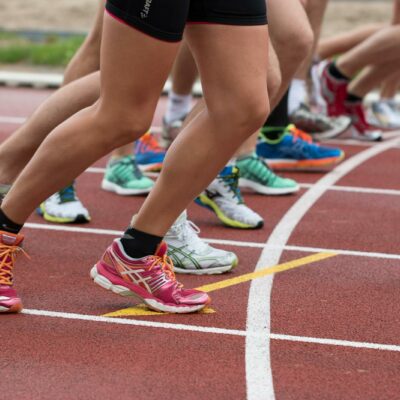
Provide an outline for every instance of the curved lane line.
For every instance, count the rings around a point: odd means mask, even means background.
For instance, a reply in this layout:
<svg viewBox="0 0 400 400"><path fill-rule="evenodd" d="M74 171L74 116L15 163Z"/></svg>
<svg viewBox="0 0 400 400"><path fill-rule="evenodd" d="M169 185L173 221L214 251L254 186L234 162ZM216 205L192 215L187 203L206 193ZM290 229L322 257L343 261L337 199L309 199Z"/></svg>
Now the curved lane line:
<svg viewBox="0 0 400 400"><path fill-rule="evenodd" d="M247 400L271 400L275 399L272 374L270 352L271 325L270 314L270 300L273 282L273 274L256 280L252 281L249 294L246 331L250 334L246 336L245 353ZM294 230L303 217L327 190L348 173L371 158L399 144L400 138L397 138L378 144L363 151L345 161L319 180L314 186L302 195L283 217L270 236L259 259L255 270L278 264L285 246Z"/></svg>

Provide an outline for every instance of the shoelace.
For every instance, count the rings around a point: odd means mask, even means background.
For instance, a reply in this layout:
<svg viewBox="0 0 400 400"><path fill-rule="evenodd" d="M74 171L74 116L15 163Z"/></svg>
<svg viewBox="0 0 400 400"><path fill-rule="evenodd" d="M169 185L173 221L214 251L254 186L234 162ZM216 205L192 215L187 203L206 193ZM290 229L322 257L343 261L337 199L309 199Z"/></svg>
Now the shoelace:
<svg viewBox="0 0 400 400"><path fill-rule="evenodd" d="M290 125L287 130L291 133L295 140L302 140L310 144L314 143L313 142L312 138L310 135L303 131L299 129L294 125Z"/></svg>
<svg viewBox="0 0 400 400"><path fill-rule="evenodd" d="M138 166L134 158L130 157L125 157L125 158L118 161L117 162L124 167L125 167L125 172L127 172L128 173L130 178L134 177L139 180L143 177L143 175Z"/></svg>
<svg viewBox="0 0 400 400"><path fill-rule="evenodd" d="M139 140L142 146L142 150L143 152L150 151L157 153L164 153L165 151L159 144L152 134L148 133L147 133L140 139Z"/></svg>
<svg viewBox="0 0 400 400"><path fill-rule="evenodd" d="M0 244L0 284L12 285L12 272L16 258L17 253L21 251L28 258L30 258L28 254L21 247L17 246L12 246Z"/></svg>
<svg viewBox="0 0 400 400"><path fill-rule="evenodd" d="M196 224L189 220L185 220L184 222L177 227L178 232L178 236L181 235L182 242L186 243L187 247L195 248L204 250L208 245L200 239L198 235L200 234L201 230Z"/></svg>
<svg viewBox="0 0 400 400"><path fill-rule="evenodd" d="M74 185L72 184L59 191L58 194L60 202L63 203L75 201L77 200Z"/></svg>
<svg viewBox="0 0 400 400"><path fill-rule="evenodd" d="M161 257L159 256L152 256L148 257L152 260L152 263L149 268L149 270L151 270L156 267L159 266L162 270L172 282L176 284L179 288L183 287L183 285L176 280L176 278L175 274L173 270L173 263L170 257L165 254L165 255Z"/></svg>
<svg viewBox="0 0 400 400"><path fill-rule="evenodd" d="M233 193L234 197L236 197L240 204L243 203L243 199L240 190L238 186L239 180L239 169L236 167L234 167L231 174L221 175L219 176L229 190L229 191Z"/></svg>

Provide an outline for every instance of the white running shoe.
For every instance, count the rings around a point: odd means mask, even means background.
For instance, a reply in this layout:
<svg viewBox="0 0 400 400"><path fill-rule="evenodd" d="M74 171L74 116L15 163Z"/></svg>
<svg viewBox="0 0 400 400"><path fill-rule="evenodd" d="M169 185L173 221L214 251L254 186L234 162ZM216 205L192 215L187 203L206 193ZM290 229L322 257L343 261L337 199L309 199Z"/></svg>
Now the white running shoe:
<svg viewBox="0 0 400 400"><path fill-rule="evenodd" d="M196 203L209 209L214 212L221 221L226 225L234 228L245 229L257 229L262 227L264 223L263 218L245 205L238 186L239 176L239 172L238 168L230 166L226 166L207 188L196 200Z"/></svg>
<svg viewBox="0 0 400 400"><path fill-rule="evenodd" d="M89 212L83 205L76 194L74 185L72 184L49 197L46 201L43 202L37 210L38 214L42 216L47 221L57 223L85 223L90 221L91 219Z"/></svg>
<svg viewBox="0 0 400 400"><path fill-rule="evenodd" d="M395 102L392 100L380 100L372 103L371 108L371 112L375 120L373 124L383 128L392 129L396 129L400 128L400 113L397 108Z"/></svg>
<svg viewBox="0 0 400 400"><path fill-rule="evenodd" d="M172 259L174 266L174 271L178 273L194 274L198 275L219 274L232 270L238 263L238 258L234 253L211 247L199 237L200 229L192 222L187 220L187 213L184 211L169 230L163 240L168 244L168 256Z"/></svg>

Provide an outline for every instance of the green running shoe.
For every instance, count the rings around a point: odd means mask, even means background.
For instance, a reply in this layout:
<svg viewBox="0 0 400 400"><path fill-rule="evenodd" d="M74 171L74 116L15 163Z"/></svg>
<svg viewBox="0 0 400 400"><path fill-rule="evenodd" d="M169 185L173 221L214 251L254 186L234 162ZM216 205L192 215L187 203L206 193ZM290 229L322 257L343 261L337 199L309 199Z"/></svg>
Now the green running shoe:
<svg viewBox="0 0 400 400"><path fill-rule="evenodd" d="M130 156L125 156L125 157L110 160L106 168L106 172L101 185L102 189L108 191L121 195L136 195L149 193L155 183L149 178L144 176L138 167L134 158Z"/></svg>
<svg viewBox="0 0 400 400"><path fill-rule="evenodd" d="M237 160L236 164L239 169L240 178L239 181L239 186L243 188L249 188L258 193L269 195L281 195L294 193L299 190L299 186L295 180L280 177L273 172L263 160L254 153L252 155L246 156Z"/></svg>

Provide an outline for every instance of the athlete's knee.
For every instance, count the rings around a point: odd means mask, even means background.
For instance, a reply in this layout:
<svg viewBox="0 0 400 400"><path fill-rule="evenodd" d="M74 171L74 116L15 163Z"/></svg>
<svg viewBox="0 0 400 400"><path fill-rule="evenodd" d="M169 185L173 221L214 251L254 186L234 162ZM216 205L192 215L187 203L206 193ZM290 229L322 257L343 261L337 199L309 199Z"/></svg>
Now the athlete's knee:
<svg viewBox="0 0 400 400"><path fill-rule="evenodd" d="M127 144L137 139L149 130L152 122L152 113L142 110L143 112L139 110L133 110L129 107L121 107L120 109L108 110L105 113L100 106L97 114L99 119L98 122L101 126L102 131L106 132L105 139L106 141L111 143L117 147Z"/></svg>

